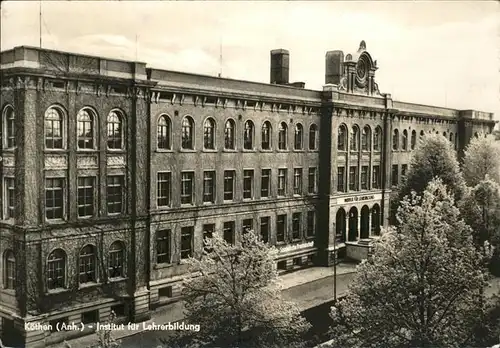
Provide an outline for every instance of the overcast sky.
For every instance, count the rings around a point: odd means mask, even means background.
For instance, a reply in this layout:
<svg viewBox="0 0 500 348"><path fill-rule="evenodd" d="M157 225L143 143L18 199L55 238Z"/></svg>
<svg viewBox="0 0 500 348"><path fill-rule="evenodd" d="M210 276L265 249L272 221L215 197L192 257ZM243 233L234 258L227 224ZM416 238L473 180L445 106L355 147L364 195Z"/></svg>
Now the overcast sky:
<svg viewBox="0 0 500 348"><path fill-rule="evenodd" d="M306 88L321 89L324 83L325 53L330 50L343 50L345 54L356 51L361 40L365 40L368 50L380 67L375 76L381 92L391 93L396 100L464 109L471 108L495 113L500 121L500 1L413 1L366 1L323 1L319 2L279 1L270 2L260 1L243 2L179 1L42 1L42 37L43 47L147 62L149 66L166 69L213 75L217 75L222 67L222 77L269 82L269 51L277 47L290 50L290 81L305 81ZM21 45L39 46L39 1L1 1L1 50ZM220 61L220 47L222 47L222 65Z"/></svg>

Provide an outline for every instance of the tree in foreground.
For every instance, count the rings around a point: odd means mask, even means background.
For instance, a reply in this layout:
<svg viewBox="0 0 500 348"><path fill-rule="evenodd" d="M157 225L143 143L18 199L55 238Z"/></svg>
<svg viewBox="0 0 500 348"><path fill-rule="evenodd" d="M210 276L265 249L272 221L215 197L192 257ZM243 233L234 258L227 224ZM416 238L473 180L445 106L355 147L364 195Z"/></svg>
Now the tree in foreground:
<svg viewBox="0 0 500 348"><path fill-rule="evenodd" d="M375 251L371 259L362 263L345 299L332 308L334 346L339 347L463 347L474 342L474 332L483 320L484 289L486 283L481 256L473 244L470 229L459 217L459 210L455 207L453 197L440 179L431 181L421 197L414 194L404 199L398 211L399 226L388 230L375 245Z"/></svg>
<svg viewBox="0 0 500 348"><path fill-rule="evenodd" d="M486 137L472 138L464 152L463 165L463 174L466 184L471 187L475 187L477 185L488 176L492 180L500 184L500 142L496 141L493 136L488 136Z"/></svg>
<svg viewBox="0 0 500 348"><path fill-rule="evenodd" d="M190 265L193 276L185 281L183 291L186 313L186 320L190 323L200 325L200 331L196 333L196 339L180 335L173 341L182 342L179 346L262 347L301 347L301 337L310 327L295 305L283 300L274 263L275 249L260 241L257 235L250 231L243 235L241 243L236 245L229 244L217 234L207 240L204 255L201 259L189 259ZM172 339L168 344L172 347Z"/></svg>
<svg viewBox="0 0 500 348"><path fill-rule="evenodd" d="M391 208L392 224L397 225L396 215L399 204L406 196L410 196L412 191L415 191L417 195L422 195L428 184L435 178L440 178L443 183L452 194L455 201L460 200L464 195L466 191L466 187L455 152L451 143L444 137L440 135L428 134L422 138L419 145L414 152L407 174L403 182L398 189L397 199L391 202Z"/></svg>

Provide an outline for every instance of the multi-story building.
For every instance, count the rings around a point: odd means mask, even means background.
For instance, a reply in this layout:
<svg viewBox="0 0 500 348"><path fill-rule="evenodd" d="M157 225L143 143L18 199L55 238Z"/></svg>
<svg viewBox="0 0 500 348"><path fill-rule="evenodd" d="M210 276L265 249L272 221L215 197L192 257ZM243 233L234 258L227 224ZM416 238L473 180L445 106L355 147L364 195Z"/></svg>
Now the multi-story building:
<svg viewBox="0 0 500 348"><path fill-rule="evenodd" d="M289 83L289 53L285 50L271 51L271 84L267 84L149 68L146 64L21 46L1 53L1 127L2 131L0 253L0 309L2 340L24 341L28 347L40 347L83 333L57 332L56 323L89 323L105 320L112 309L121 318L138 321L148 317L150 309L179 299L181 281L187 273L185 258L202 254L203 238L217 232L235 244L247 228L260 233L263 239L281 250L276 263L281 271L312 265L330 265L334 255L360 260L367 255L371 239L379 235L381 227L387 224L390 190L404 176L419 137L428 132L442 133L461 152L471 136L492 132L494 124L492 113L451 109L393 101L390 95L380 93L375 78L377 66L362 41L357 53L348 54L338 51L327 52L324 90L307 90L302 82Z"/></svg>

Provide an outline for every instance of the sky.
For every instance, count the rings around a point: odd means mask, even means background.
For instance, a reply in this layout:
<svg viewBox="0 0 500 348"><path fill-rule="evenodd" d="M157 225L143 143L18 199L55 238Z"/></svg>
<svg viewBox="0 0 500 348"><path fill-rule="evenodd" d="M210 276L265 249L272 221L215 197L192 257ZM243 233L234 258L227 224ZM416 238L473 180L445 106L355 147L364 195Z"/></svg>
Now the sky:
<svg viewBox="0 0 500 348"><path fill-rule="evenodd" d="M500 2L496 1L317 1L113 1L1 1L1 51L22 45L39 46L40 38L39 13L42 9L42 46L46 48L145 62L151 67L217 76L220 71L224 77L269 83L270 50L280 48L290 50L290 81L304 81L308 89L321 89L324 83L325 53L331 50L343 50L344 54L356 52L361 40L365 40L368 51L377 62L376 80L382 93L391 93L394 100L462 109L473 109L495 113L495 118L500 121Z"/></svg>

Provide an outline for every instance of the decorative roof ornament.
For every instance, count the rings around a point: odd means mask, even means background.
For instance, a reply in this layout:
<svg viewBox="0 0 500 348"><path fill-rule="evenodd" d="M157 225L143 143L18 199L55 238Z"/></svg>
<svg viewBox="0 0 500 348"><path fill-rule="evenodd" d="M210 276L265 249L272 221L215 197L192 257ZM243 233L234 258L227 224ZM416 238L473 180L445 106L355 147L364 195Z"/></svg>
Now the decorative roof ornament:
<svg viewBox="0 0 500 348"><path fill-rule="evenodd" d="M358 51L358 52L366 50L366 44L364 40L363 39L360 43L360 45Z"/></svg>

